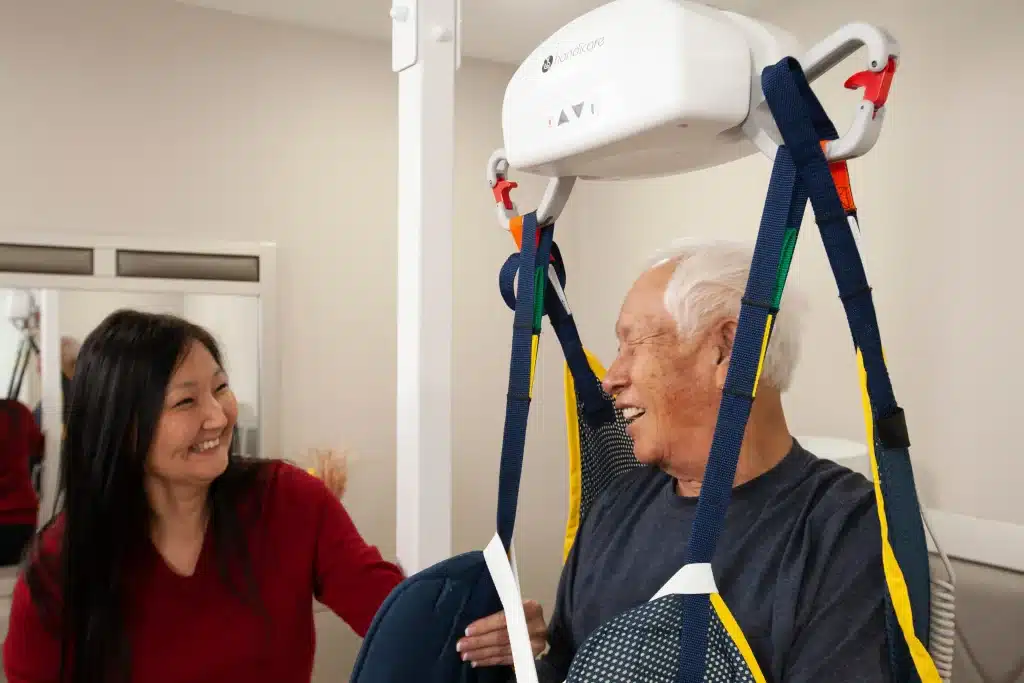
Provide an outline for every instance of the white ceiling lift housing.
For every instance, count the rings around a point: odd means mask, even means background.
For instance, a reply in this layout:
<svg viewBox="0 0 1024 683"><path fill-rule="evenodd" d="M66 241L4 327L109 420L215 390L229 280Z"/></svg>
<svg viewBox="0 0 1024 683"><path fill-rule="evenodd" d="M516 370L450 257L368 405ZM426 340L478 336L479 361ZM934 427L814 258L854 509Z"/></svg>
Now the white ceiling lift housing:
<svg viewBox="0 0 1024 683"><path fill-rule="evenodd" d="M801 53L795 39L778 28L698 4L673 0L619 0L598 8L574 20L541 44L519 67L505 93L502 121L509 163L515 168L540 175L612 179L664 175L721 164L757 151L739 128L747 116L752 93L759 93L759 69L786 56Z"/></svg>
<svg viewBox="0 0 1024 683"><path fill-rule="evenodd" d="M788 56L796 56L810 82L863 47L868 51L868 71L883 73L899 55L898 45L885 30L863 23L848 24L805 53L792 35L769 23L686 0L614 0L569 23L544 42L521 64L506 88L502 116L504 147L488 160L488 182L493 189L510 168L553 178L538 210L538 220L552 220L560 213L576 178L609 180L673 175L718 165L760 152L772 159L781 139L761 95L761 70ZM827 149L830 159L859 157L875 144L885 112L864 100L849 131ZM504 224L507 214L499 205L499 218Z"/></svg>

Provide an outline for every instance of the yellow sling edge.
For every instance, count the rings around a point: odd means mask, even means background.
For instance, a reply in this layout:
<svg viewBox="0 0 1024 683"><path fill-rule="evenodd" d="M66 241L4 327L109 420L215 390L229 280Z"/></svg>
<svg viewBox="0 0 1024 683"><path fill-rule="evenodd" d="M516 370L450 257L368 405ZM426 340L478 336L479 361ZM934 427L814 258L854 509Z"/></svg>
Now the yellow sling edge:
<svg viewBox="0 0 1024 683"><path fill-rule="evenodd" d="M907 585L890 542L885 511L885 504L881 489L873 429L873 415L867 385L867 377L861 350L857 348L858 371L866 432L866 441L873 478L873 483L881 532L884 574L890 597L900 628L907 643L915 668L923 683L941 683L941 679L931 655L917 637L914 631L913 616Z"/></svg>
<svg viewBox="0 0 1024 683"><path fill-rule="evenodd" d="M766 683L766 680L740 626L719 593L713 593L709 595L712 606L733 642L737 647L756 683Z"/></svg>
<svg viewBox="0 0 1024 683"><path fill-rule="evenodd" d="M564 363L564 391L569 470L569 504L563 551L563 565L566 560L574 542L579 525L582 490L581 451L576 393L574 379L567 363ZM603 380L606 370L597 357L584 349L588 363L599 381Z"/></svg>

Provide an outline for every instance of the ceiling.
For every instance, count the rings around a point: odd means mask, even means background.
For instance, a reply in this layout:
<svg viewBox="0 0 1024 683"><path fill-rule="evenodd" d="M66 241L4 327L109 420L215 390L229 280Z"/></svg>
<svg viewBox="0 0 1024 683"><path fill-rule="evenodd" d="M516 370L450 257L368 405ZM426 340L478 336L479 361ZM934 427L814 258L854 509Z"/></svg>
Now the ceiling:
<svg viewBox="0 0 1024 683"><path fill-rule="evenodd" d="M506 63L519 63L542 41L571 20L606 2L602 0L462 0L464 55ZM391 40L390 0L178 0L186 4L324 30L355 37ZM753 16L763 16L762 8L768 4L780 4L781 0L705 0L707 4Z"/></svg>

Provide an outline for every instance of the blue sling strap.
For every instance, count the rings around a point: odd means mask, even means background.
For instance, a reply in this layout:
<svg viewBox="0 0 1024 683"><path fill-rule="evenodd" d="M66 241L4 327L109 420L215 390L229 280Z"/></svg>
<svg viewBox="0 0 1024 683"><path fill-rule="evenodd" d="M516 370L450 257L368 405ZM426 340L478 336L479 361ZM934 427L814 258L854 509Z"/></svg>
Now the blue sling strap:
<svg viewBox="0 0 1024 683"><path fill-rule="evenodd" d="M854 205L845 206L834 183L835 164L830 167L820 143L839 138L796 61L788 58L763 75L763 88L786 145L791 149L802 179L808 188L811 205L847 317L855 349L861 365L868 412L866 416L868 439L878 487L878 506L882 524L884 557L891 552L893 562L885 561L888 605L886 617L893 679L899 681L938 680L928 653L930 594L928 551L909 453L910 442L904 412L896 400L885 362L876 312L854 232L859 229Z"/></svg>
<svg viewBox="0 0 1024 683"><path fill-rule="evenodd" d="M540 330L538 310L542 310L545 286L538 278L537 262L545 265L538 269L542 278L551 252L553 226L538 228L535 214L526 215L523 222L524 241L521 251L511 257L505 267L519 283L514 294L514 316L507 403L498 490L496 536L486 550L463 553L410 576L392 591L374 617L358 655L350 681L358 683L503 683L510 676L507 667L474 667L461 660L454 646L470 623L494 613L519 596L507 557L511 552L528 416L532 393L533 375ZM516 662L532 663L527 639L523 656L522 630L512 634L513 616L509 617L510 638L519 646ZM493 562L495 549L501 562Z"/></svg>
<svg viewBox="0 0 1024 683"><path fill-rule="evenodd" d="M506 551L510 550L517 509L529 412L532 396L536 358L542 326L547 278L547 266L551 256L554 225L538 228L535 211L523 216L523 235L521 250L509 256L499 275L499 285L507 302L513 300L514 317L511 356L504 433L502 442L497 511L497 530Z"/></svg>
<svg viewBox="0 0 1024 683"><path fill-rule="evenodd" d="M590 424L597 426L613 422L616 418L614 406L600 391L600 384L589 362L564 291L567 277L563 259L556 243L552 241L550 253L551 266L546 283L543 302L544 313L548 318L559 342L567 365L575 380L586 418ZM516 254L512 254L502 269L499 280L502 297L509 308L515 311L516 305L514 282L517 271Z"/></svg>
<svg viewBox="0 0 1024 683"><path fill-rule="evenodd" d="M776 157L734 340L712 445L704 476L687 552L687 564L711 564L729 503L741 445L756 390L768 338L778 310L789 261L796 242L796 233L802 219L806 196L796 179L797 173L787 150L783 146ZM692 594L684 596L679 673L681 683L704 683L706 656L711 615L711 602L709 594Z"/></svg>
<svg viewBox="0 0 1024 683"><path fill-rule="evenodd" d="M741 445L771 332L778 310L808 197L811 203L847 315L856 351L863 365L870 412L868 427L879 487L876 491L883 531L883 544L893 557L885 566L888 589L887 625L891 667L895 681L937 680L927 648L929 602L928 557L908 452L909 441L902 411L897 405L884 361L873 303L849 218L840 198L820 143L839 137L810 87L797 60L787 58L762 72L762 89L784 140L777 153L740 315L710 454L688 548L688 564L711 562L724 521ZM679 682L704 683L712 602L707 594L685 595L680 648Z"/></svg>

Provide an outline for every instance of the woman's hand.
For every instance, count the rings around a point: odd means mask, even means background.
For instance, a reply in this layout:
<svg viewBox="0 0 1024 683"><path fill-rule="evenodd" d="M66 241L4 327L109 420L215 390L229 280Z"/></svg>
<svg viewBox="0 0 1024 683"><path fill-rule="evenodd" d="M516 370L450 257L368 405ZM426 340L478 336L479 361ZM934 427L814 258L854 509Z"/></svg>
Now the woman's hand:
<svg viewBox="0 0 1024 683"><path fill-rule="evenodd" d="M504 612L499 612L472 623L467 629L466 636L458 641L456 647L463 660L471 662L472 666L511 666L513 662ZM523 602L534 658L543 653L547 646L547 627L540 604L530 599Z"/></svg>

